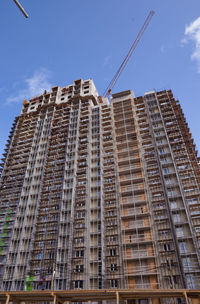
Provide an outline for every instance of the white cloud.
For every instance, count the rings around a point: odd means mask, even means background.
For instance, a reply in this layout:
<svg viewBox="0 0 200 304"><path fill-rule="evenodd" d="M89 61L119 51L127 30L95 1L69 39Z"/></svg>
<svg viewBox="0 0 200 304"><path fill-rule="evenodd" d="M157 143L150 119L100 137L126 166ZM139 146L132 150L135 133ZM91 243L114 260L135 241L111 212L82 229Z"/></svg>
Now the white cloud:
<svg viewBox="0 0 200 304"><path fill-rule="evenodd" d="M183 40L181 41L184 43L188 42L190 40L194 42L195 43L195 47L193 52L191 56L191 59L197 61L198 69L199 74L200 72L200 17L197 18L197 19L192 22L191 23L190 25L186 25L185 30L185 36Z"/></svg>
<svg viewBox="0 0 200 304"><path fill-rule="evenodd" d="M35 72L32 77L24 79L23 82L23 89L19 89L17 93L7 98L7 103L20 102L21 102L25 99L29 99L39 94L43 93L44 90L50 90L51 86L52 86L49 81L50 72L46 69L45 68L41 68Z"/></svg>

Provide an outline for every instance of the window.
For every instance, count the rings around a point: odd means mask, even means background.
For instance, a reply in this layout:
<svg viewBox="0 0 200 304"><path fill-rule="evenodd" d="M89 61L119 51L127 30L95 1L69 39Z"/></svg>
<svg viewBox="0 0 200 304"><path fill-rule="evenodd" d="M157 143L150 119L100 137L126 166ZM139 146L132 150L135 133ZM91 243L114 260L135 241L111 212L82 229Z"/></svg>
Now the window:
<svg viewBox="0 0 200 304"><path fill-rule="evenodd" d="M172 181L170 177L166 177L165 180L165 181L167 185L172 184Z"/></svg>
<svg viewBox="0 0 200 304"><path fill-rule="evenodd" d="M179 168L177 169L182 170L187 169L189 167L186 165L182 165L177 167Z"/></svg>
<svg viewBox="0 0 200 304"><path fill-rule="evenodd" d="M111 281L110 279L110 287L113 288L117 288L118 286L118 281L116 279L112 279Z"/></svg>
<svg viewBox="0 0 200 304"><path fill-rule="evenodd" d="M157 179L153 180L150 182L153 184L158 184L159 182L159 180Z"/></svg>
<svg viewBox="0 0 200 304"><path fill-rule="evenodd" d="M55 252L51 251L53 252L49 252L48 255L49 260L50 259L54 259L55 257Z"/></svg>
<svg viewBox="0 0 200 304"><path fill-rule="evenodd" d="M187 285L188 288L191 289L195 289L196 287L195 280L194 279L194 275L190 274L188 275L186 275Z"/></svg>
<svg viewBox="0 0 200 304"><path fill-rule="evenodd" d="M111 183L112 182L112 178L107 178L107 183Z"/></svg>
<svg viewBox="0 0 200 304"><path fill-rule="evenodd" d="M76 228L84 228L85 226L85 224L83 223L77 223Z"/></svg>
<svg viewBox="0 0 200 304"><path fill-rule="evenodd" d="M110 256L116 256L116 249L110 249Z"/></svg>
<svg viewBox="0 0 200 304"><path fill-rule="evenodd" d="M101 275L102 275L102 264L103 263L99 262L98 269L98 274Z"/></svg>
<svg viewBox="0 0 200 304"><path fill-rule="evenodd" d="M78 272L83 272L84 268L83 265L76 265L75 271Z"/></svg>
<svg viewBox="0 0 200 304"><path fill-rule="evenodd" d="M161 235L164 237L168 236L169 232L168 230L161 230L160 232L160 236Z"/></svg>
<svg viewBox="0 0 200 304"><path fill-rule="evenodd" d="M177 276L173 276L174 285L175 284L177 284L178 283L177 278Z"/></svg>
<svg viewBox="0 0 200 304"><path fill-rule="evenodd" d="M101 232L101 223L98 223L98 232Z"/></svg>
<svg viewBox="0 0 200 304"><path fill-rule="evenodd" d="M117 271L117 264L111 264L110 266L110 270L113 271Z"/></svg>
<svg viewBox="0 0 200 304"><path fill-rule="evenodd" d="M75 283L75 288L83 288L83 280L76 280Z"/></svg>
<svg viewBox="0 0 200 304"><path fill-rule="evenodd" d="M173 218L175 223L177 223L181 221L180 214L174 214Z"/></svg>
<svg viewBox="0 0 200 304"><path fill-rule="evenodd" d="M151 175L154 175L158 173L158 170L153 170L149 171L150 176Z"/></svg>
<svg viewBox="0 0 200 304"><path fill-rule="evenodd" d="M198 233L200 233L200 226L196 226L198 227L195 227L195 231Z"/></svg>
<svg viewBox="0 0 200 304"><path fill-rule="evenodd" d="M168 174L170 171L168 167L163 169L164 174Z"/></svg>
<svg viewBox="0 0 200 304"><path fill-rule="evenodd" d="M173 197L174 196L174 192L171 188L169 191L168 189L168 195L169 197Z"/></svg>
<svg viewBox="0 0 200 304"><path fill-rule="evenodd" d="M164 251L170 251L170 244L166 243L164 245Z"/></svg>
<svg viewBox="0 0 200 304"><path fill-rule="evenodd" d="M162 196L162 193L153 193L152 196L154 197L158 197Z"/></svg>
<svg viewBox="0 0 200 304"><path fill-rule="evenodd" d="M182 259L185 272L186 271L191 271L192 270L191 259L188 257Z"/></svg>
<svg viewBox="0 0 200 304"><path fill-rule="evenodd" d="M83 257L84 255L84 251L82 250L78 250L78 252L77 250L75 254L76 256L77 257Z"/></svg>
<svg viewBox="0 0 200 304"><path fill-rule="evenodd" d="M187 203L190 205L197 204L198 203L198 199L196 198L191 199L187 200Z"/></svg>
<svg viewBox="0 0 200 304"><path fill-rule="evenodd" d="M189 188L183 190L186 192L188 192L195 191L195 190L194 186L193 188Z"/></svg>
<svg viewBox="0 0 200 304"><path fill-rule="evenodd" d="M43 253L38 253L37 256L38 259L41 260L42 260L43 256Z"/></svg>
<svg viewBox="0 0 200 304"><path fill-rule="evenodd" d="M162 203L158 204L156 204L155 207L155 209L164 209L164 204Z"/></svg>
<svg viewBox="0 0 200 304"><path fill-rule="evenodd" d="M176 209L177 208L177 204L174 200L172 203L171 201L171 209Z"/></svg>
<svg viewBox="0 0 200 304"><path fill-rule="evenodd" d="M177 237L183 237L184 236L183 227L179 227L175 229L177 230L176 231Z"/></svg>
<svg viewBox="0 0 200 304"><path fill-rule="evenodd" d="M77 218L81 218L85 217L85 212L79 211L81 212L77 212Z"/></svg>
<svg viewBox="0 0 200 304"><path fill-rule="evenodd" d="M175 122L166 122L166 127L167 125L171 125Z"/></svg>
<svg viewBox="0 0 200 304"><path fill-rule="evenodd" d="M160 214L156 217L159 219L165 219L166 217L166 215L164 214Z"/></svg>
<svg viewBox="0 0 200 304"><path fill-rule="evenodd" d="M98 246L101 246L101 235L98 235Z"/></svg>
<svg viewBox="0 0 200 304"><path fill-rule="evenodd" d="M76 238L75 241L77 244L83 243L84 241L84 237L79 237L81 238Z"/></svg>
<svg viewBox="0 0 200 304"><path fill-rule="evenodd" d="M110 236L109 239L110 242L115 242L116 240L116 236Z"/></svg>
<svg viewBox="0 0 200 304"><path fill-rule="evenodd" d="M166 151L162 148L163 149L159 149L159 153L162 154L166 153L164 152Z"/></svg>
<svg viewBox="0 0 200 304"><path fill-rule="evenodd" d="M187 247L186 242L180 242L179 245L180 253L182 254L187 253Z"/></svg>
<svg viewBox="0 0 200 304"><path fill-rule="evenodd" d="M193 208L195 209L191 209L191 213L192 215L196 215L200 214L200 209L198 208Z"/></svg>

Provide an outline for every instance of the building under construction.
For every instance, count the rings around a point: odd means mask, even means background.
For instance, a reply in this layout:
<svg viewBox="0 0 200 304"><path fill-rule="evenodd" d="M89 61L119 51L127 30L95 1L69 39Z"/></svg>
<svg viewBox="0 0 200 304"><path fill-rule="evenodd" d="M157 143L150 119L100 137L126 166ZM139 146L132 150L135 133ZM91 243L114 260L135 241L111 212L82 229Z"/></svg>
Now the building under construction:
<svg viewBox="0 0 200 304"><path fill-rule="evenodd" d="M55 87L50 91L24 102L21 114L14 120L3 158L0 187L0 289L7 291L26 290L28 279L32 290L117 289L200 289L200 165L192 138L179 103L175 100L171 91L149 92L140 97L135 97L133 91L126 91L111 95L111 100L99 97L93 81L80 79L63 88Z"/></svg>

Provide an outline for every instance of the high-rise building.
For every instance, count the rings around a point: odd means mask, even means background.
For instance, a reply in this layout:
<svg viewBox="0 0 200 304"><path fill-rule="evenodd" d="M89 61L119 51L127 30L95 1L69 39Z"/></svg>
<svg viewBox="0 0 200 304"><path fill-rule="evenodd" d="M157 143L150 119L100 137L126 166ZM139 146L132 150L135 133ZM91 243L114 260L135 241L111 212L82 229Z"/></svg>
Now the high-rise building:
<svg viewBox="0 0 200 304"><path fill-rule="evenodd" d="M46 289L53 290L79 289L130 288L138 289L179 288L200 289L200 172L199 159L179 102L174 99L171 91L149 92L143 96L135 98L132 90L113 94L110 102L106 99L99 97L92 80L79 80L63 88L55 87L50 91L24 102L21 114L15 119L4 154L0 184L0 274L1 290L24 290L29 282L34 290Z"/></svg>

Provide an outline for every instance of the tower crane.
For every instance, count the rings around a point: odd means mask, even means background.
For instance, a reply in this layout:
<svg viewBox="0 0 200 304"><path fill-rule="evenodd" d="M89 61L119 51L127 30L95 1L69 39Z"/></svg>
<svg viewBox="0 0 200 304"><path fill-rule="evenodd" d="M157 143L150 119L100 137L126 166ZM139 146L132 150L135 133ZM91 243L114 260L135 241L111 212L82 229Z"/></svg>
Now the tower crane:
<svg viewBox="0 0 200 304"><path fill-rule="evenodd" d="M151 20L155 12L152 10L151 10L148 15L145 21L136 38L129 51L124 60L117 71L113 78L106 89L103 95L104 97L108 97L111 93L112 90L114 86L121 74L131 56L141 38L143 34Z"/></svg>

